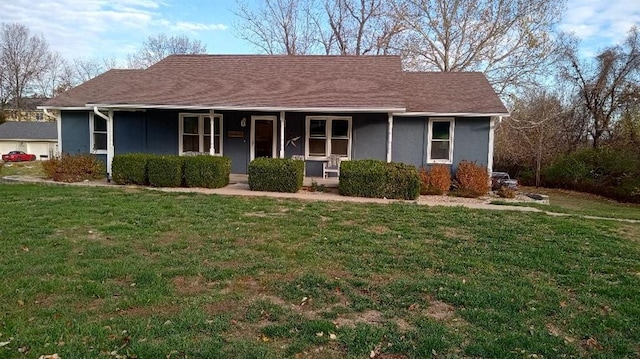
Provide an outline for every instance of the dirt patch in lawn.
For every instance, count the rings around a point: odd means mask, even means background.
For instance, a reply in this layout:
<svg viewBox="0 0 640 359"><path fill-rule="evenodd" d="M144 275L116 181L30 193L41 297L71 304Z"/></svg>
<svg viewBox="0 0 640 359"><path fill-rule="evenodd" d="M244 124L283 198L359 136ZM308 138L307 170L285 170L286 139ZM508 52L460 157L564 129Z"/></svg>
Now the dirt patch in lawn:
<svg viewBox="0 0 640 359"><path fill-rule="evenodd" d="M385 234L391 232L391 230L389 227L381 225L378 225L374 226L370 226L365 229L368 232L376 234Z"/></svg>
<svg viewBox="0 0 640 359"><path fill-rule="evenodd" d="M622 224L622 223L617 226L615 233L621 237L628 240L638 243L640 243L640 224Z"/></svg>
<svg viewBox="0 0 640 359"><path fill-rule="evenodd" d="M204 293L210 291L215 284L206 280L206 279L200 276L178 276L173 278L172 283L177 293L183 295L195 295Z"/></svg>
<svg viewBox="0 0 640 359"><path fill-rule="evenodd" d="M432 300L426 310L426 315L431 318L441 321L445 321L453 319L455 315L455 308L449 304L436 300Z"/></svg>
<svg viewBox="0 0 640 359"><path fill-rule="evenodd" d="M472 234L465 230L461 228L453 227L440 227L439 229L443 231L443 232L447 238L456 239L460 240L471 241L475 240L474 236Z"/></svg>
<svg viewBox="0 0 640 359"><path fill-rule="evenodd" d="M122 316L143 317L149 317L153 315L160 316L171 316L177 314L181 306L177 305L161 304L163 305L155 305L143 307L133 307L125 309L118 310L117 313Z"/></svg>

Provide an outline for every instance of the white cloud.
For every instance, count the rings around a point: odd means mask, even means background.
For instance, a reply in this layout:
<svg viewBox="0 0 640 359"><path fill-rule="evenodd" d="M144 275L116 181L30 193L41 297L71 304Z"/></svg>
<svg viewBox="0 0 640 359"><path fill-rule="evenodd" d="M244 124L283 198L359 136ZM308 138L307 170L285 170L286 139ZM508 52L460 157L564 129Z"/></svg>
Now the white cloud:
<svg viewBox="0 0 640 359"><path fill-rule="evenodd" d="M630 28L635 25L640 25L640 1L583 0L569 0L567 4L567 10L564 18L559 28L560 30L573 33L582 40L582 46L585 52L596 52L600 49L621 43L625 39Z"/></svg>
<svg viewBox="0 0 640 359"><path fill-rule="evenodd" d="M193 22L187 22L179 21L172 27L179 31L195 32L200 31L208 31L223 30L227 30L228 26L224 24L205 24Z"/></svg>
<svg viewBox="0 0 640 359"><path fill-rule="evenodd" d="M9 0L0 0L0 21L6 23L20 23L26 25L34 34L42 34L49 43L52 50L58 51L65 57L71 59L81 57L113 57L123 59L145 40L151 34L185 32L195 34L203 31L226 30L227 26L223 24L210 24L186 21L175 21L167 16L171 16L169 0Z"/></svg>

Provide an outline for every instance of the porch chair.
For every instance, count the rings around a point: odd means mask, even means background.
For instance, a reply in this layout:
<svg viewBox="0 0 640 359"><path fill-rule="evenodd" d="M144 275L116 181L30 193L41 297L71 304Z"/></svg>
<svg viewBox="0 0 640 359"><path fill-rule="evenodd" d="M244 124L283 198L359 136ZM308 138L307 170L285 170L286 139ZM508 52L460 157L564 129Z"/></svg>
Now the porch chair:
<svg viewBox="0 0 640 359"><path fill-rule="evenodd" d="M327 162L323 162L323 177L324 179L328 178L329 173L335 173L339 178L340 174L340 164L343 159L338 155L330 155Z"/></svg>

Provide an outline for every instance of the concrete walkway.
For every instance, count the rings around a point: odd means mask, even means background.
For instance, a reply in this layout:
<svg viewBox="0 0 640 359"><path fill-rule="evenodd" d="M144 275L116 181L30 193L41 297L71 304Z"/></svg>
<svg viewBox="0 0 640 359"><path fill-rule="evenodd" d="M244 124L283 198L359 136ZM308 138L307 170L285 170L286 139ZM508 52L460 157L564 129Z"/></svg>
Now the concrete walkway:
<svg viewBox="0 0 640 359"><path fill-rule="evenodd" d="M317 201L388 204L393 203L407 203L428 206L462 207L471 209L528 212L543 213L547 215L559 217L576 217L588 219L624 222L631 223L640 223L640 220L569 214L546 211L532 207L505 205L499 205L488 203L496 198L485 197L474 199L444 196L421 196L416 200L400 200L343 196L329 192L311 192L302 190L296 193L265 192L259 191L251 191L247 182L239 175L235 175L230 178L230 184L226 187L214 189L200 188L161 188L141 186L124 186L108 183L104 180L72 183L55 182L51 180L28 176L6 176L2 179L6 181L25 183L39 183L57 185L121 188L126 187L176 193L198 193L212 195L258 197L266 197ZM321 183L330 188L334 185L329 179ZM304 184L310 185L311 180ZM334 180L336 187L338 182Z"/></svg>

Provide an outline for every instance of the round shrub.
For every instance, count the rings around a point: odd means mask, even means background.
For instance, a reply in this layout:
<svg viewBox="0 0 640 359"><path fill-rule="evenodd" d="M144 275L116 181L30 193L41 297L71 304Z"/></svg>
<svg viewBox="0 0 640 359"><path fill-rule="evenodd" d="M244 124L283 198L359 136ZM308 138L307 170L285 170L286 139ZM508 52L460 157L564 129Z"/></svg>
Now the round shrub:
<svg viewBox="0 0 640 359"><path fill-rule="evenodd" d="M302 187L304 174L304 161L290 159L268 158L257 158L250 162L249 167L249 174L248 178L250 190L255 191L287 192L291 193L295 193Z"/></svg>
<svg viewBox="0 0 640 359"><path fill-rule="evenodd" d="M489 175L486 168L473 162L463 160L459 164L455 174L457 189L455 194L464 197L479 197L487 194L490 189Z"/></svg>
<svg viewBox="0 0 640 359"><path fill-rule="evenodd" d="M200 156L184 157L184 181L186 187L220 188L228 185L231 165L231 160L226 157L218 157L206 156Z"/></svg>
<svg viewBox="0 0 640 359"><path fill-rule="evenodd" d="M112 164L112 178L115 183L120 184L128 184L145 185L149 183L148 179L147 164L148 159L155 155L138 153L115 155Z"/></svg>
<svg viewBox="0 0 640 359"><path fill-rule="evenodd" d="M183 158L179 156L171 156L168 155L164 156L151 156L147 161L148 176L149 184L156 187L178 187L182 185L183 169Z"/></svg>
<svg viewBox="0 0 640 359"><path fill-rule="evenodd" d="M99 160L96 156L89 154L70 155L66 153L57 158L53 158L47 161L43 162L42 166L47 177L59 182L77 182L94 179L104 178L106 174L106 167L103 161Z"/></svg>

